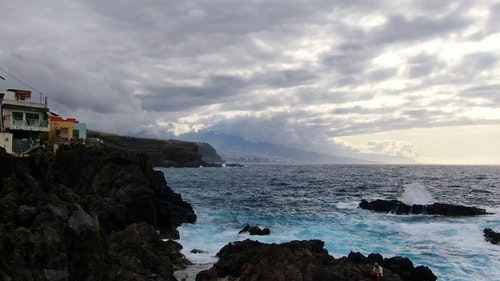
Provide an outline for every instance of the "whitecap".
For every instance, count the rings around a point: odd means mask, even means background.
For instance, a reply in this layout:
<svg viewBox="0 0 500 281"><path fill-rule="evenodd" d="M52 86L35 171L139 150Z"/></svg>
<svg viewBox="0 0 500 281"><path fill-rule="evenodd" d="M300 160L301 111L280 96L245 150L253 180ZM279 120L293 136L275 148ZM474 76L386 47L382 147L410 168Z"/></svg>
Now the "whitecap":
<svg viewBox="0 0 500 281"><path fill-rule="evenodd" d="M353 201L349 202L339 202L335 204L335 207L339 209L357 209L359 205L359 201Z"/></svg>
<svg viewBox="0 0 500 281"><path fill-rule="evenodd" d="M428 189L424 185L420 183L415 182L413 183L407 184L404 186L405 188L401 199L405 204L410 205L417 205L415 204L424 205L431 204L435 201Z"/></svg>

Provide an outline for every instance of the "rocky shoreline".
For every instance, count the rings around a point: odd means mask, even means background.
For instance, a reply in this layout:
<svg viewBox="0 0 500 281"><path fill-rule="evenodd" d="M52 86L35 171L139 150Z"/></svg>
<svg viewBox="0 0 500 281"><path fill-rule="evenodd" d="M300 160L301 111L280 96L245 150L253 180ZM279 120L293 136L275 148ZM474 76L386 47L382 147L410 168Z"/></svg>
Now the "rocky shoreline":
<svg viewBox="0 0 500 281"><path fill-rule="evenodd" d="M279 244L268 244L247 240L230 243L222 248L217 255L219 259L212 268L200 272L196 277L196 281L212 281L225 280L229 281L270 280L297 281L307 280L314 281L326 281L330 280L347 281L353 280L368 281L374 279L369 275L374 262L378 262L384 269L383 280L390 281L418 281L433 281L438 279L427 266L414 266L410 259L398 256L384 259L380 254L371 254L366 257L360 253L351 252L347 257L342 257L337 259L330 255L324 247L324 242L319 240L295 241Z"/></svg>
<svg viewBox="0 0 500 281"><path fill-rule="evenodd" d="M184 267L187 262L180 252L182 246L172 240L179 236L176 228L183 223L193 223L197 219L190 204L186 202L168 186L162 173L154 170L144 154L103 146L90 147L60 147L56 154L47 151L25 158L15 158L0 150L0 280L176 280L173 275L174 269Z"/></svg>
<svg viewBox="0 0 500 281"><path fill-rule="evenodd" d="M189 263L180 252L182 246L173 240L179 237L177 227L184 223L195 223L196 216L190 204L186 202L168 186L163 173L153 169L146 155L140 152L102 145L62 147L55 153L47 151L25 158L15 158L0 150L0 280L40 280L54 281L77 280L177 280L174 274L175 270L184 269ZM384 280L436 280L430 269L420 266L415 268L409 259L398 257L384 259L376 253L365 257L359 253L352 253L347 257L336 259L328 254L319 240L289 242L278 245L247 240L228 244L217 255L219 260L211 269L200 271L195 280L354 280L369 280L368 272L372 262L377 261L388 270ZM259 235L268 234L268 229L257 229ZM250 226L241 230L250 232L256 230Z"/></svg>

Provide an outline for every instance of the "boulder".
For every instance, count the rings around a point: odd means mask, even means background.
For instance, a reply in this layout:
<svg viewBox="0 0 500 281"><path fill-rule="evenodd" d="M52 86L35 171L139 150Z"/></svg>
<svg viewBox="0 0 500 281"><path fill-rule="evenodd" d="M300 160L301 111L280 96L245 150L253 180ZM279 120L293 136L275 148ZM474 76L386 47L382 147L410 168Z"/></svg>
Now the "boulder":
<svg viewBox="0 0 500 281"><path fill-rule="evenodd" d="M385 270L386 269L389 270L394 273L398 274L405 280L409 280L410 274L411 276L414 269L414 267L413 262L409 259L404 257L398 256L397 256L389 258L385 259L384 260L378 263L383 266Z"/></svg>
<svg viewBox="0 0 500 281"><path fill-rule="evenodd" d="M112 271L114 276L108 276L112 280L116 280L124 276L134 275L143 276L161 276L165 280L175 280L171 275L174 269L174 259L178 258L174 253L173 245L162 240L154 228L149 224L142 222L143 223L131 224L125 230L112 232L109 238L110 256L113 265L121 265ZM159 280L158 278L152 280Z"/></svg>
<svg viewBox="0 0 500 281"><path fill-rule="evenodd" d="M437 280L437 278L433 273L429 267L425 266L417 266L417 267L413 269L410 275L408 280L413 281L433 281Z"/></svg>
<svg viewBox="0 0 500 281"><path fill-rule="evenodd" d="M488 214L484 209L474 207L450 204L442 203L435 203L427 205L409 205L397 200L379 200L381 199L372 201L362 200L359 205L360 208L379 212L391 213L400 215L419 214L453 216L475 216Z"/></svg>

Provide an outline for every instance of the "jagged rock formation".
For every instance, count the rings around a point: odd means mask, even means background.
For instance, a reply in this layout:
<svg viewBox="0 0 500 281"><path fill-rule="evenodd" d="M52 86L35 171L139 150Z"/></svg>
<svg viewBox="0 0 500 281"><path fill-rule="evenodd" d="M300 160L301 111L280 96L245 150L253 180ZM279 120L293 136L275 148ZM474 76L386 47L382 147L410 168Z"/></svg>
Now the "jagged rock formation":
<svg viewBox="0 0 500 281"><path fill-rule="evenodd" d="M499 244L500 242L500 232L496 232L494 231L490 228L487 228L483 230L483 235L484 233L485 240L493 244Z"/></svg>
<svg viewBox="0 0 500 281"><path fill-rule="evenodd" d="M318 281L328 280L346 281L355 280L364 281L373 280L369 274L374 262L378 262L384 269L383 280L390 281L412 280L427 281L433 281L437 279L430 269L424 266L415 267L409 259L401 257L395 257L384 259L380 254L370 254L367 258L359 253L350 253L348 257L336 259L328 254L327 250L323 248L324 244L321 240L296 241L280 244L267 244L249 240L230 243L222 248L217 255L220 260L211 268L201 272L195 277L197 281L235 280L242 281L252 280L259 281L272 280L301 281L305 280Z"/></svg>
<svg viewBox="0 0 500 281"><path fill-rule="evenodd" d="M375 200L370 202L366 200L362 200L359 205L360 208L380 212L392 213L401 215L416 214L438 215L451 216L475 216L488 214L484 209L473 207L441 203L435 203L428 205L407 205L400 201L396 200Z"/></svg>
<svg viewBox="0 0 500 281"><path fill-rule="evenodd" d="M162 230L163 238L178 238L176 227L185 222L194 222L196 218L191 206L168 187L162 172L154 171L144 154L102 146L104 147L61 147L55 156L45 152L28 158L13 158L0 148L0 280L175 280L172 269L186 262L179 252L181 246L175 242L163 242L156 229Z"/></svg>

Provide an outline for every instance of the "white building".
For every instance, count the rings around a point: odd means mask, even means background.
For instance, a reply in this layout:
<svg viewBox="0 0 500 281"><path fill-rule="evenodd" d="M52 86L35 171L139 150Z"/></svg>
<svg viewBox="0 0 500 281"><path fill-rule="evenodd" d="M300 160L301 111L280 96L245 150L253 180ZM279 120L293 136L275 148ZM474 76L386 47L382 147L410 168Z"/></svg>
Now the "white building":
<svg viewBox="0 0 500 281"><path fill-rule="evenodd" d="M22 154L37 146L43 136L47 137L49 130L47 99L45 103L35 102L31 99L31 91L14 89L10 89L5 92L0 94L0 147L4 147L9 153Z"/></svg>

